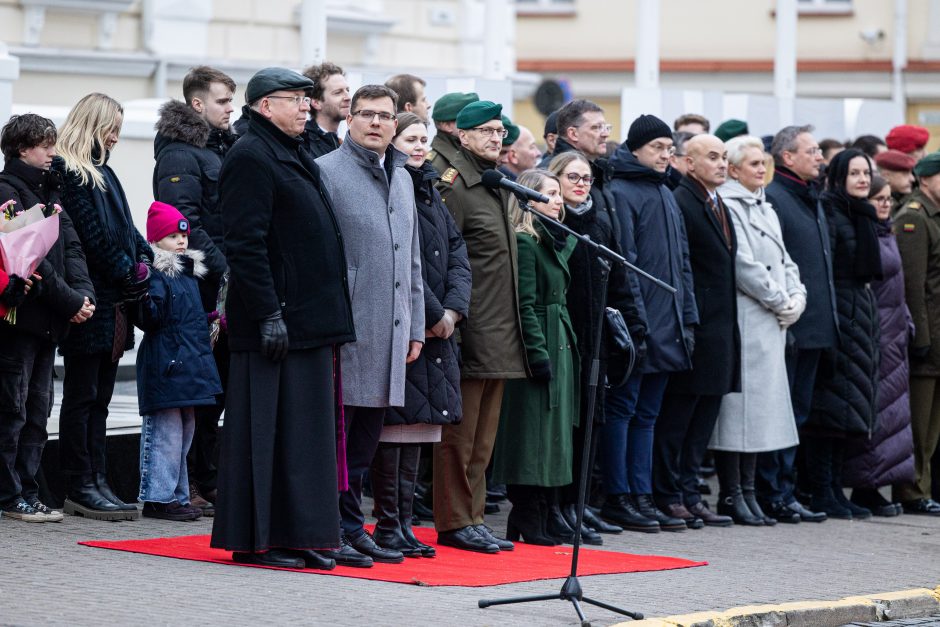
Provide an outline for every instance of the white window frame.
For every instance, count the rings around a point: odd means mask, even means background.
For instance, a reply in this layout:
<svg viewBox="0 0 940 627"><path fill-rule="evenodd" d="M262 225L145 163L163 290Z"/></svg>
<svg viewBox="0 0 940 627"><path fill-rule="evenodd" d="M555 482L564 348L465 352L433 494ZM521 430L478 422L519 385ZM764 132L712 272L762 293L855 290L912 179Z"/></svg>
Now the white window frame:
<svg viewBox="0 0 940 627"><path fill-rule="evenodd" d="M576 4L577 0L515 0L515 5L517 13L521 14L538 15L572 15L576 14Z"/></svg>
<svg viewBox="0 0 940 627"><path fill-rule="evenodd" d="M848 15L854 13L854 4L852 0L797 0L797 5L798 13L802 15L825 15L829 14L840 15Z"/></svg>

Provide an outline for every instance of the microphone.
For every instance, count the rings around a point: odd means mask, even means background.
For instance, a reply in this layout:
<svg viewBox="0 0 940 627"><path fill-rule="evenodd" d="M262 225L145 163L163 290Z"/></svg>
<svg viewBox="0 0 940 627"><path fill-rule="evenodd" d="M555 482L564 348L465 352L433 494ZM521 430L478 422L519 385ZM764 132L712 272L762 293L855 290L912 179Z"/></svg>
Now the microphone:
<svg viewBox="0 0 940 627"><path fill-rule="evenodd" d="M482 174L482 181L484 186L492 189L503 188L512 192L522 199L529 201L541 203L545 203L549 202L549 198L541 193L512 181L497 170L491 169L487 169Z"/></svg>

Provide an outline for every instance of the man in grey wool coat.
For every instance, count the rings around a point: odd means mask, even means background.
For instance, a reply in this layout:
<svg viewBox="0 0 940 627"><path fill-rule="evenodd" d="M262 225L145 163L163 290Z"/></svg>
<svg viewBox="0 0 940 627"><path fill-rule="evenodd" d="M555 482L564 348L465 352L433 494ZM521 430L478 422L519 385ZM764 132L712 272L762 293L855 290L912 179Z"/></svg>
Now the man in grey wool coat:
<svg viewBox="0 0 940 627"><path fill-rule="evenodd" d="M396 92L382 85L364 85L354 94L347 120L350 131L340 148L316 160L320 168L324 187L330 195L344 243L348 278L357 341L341 347L343 398L346 425L349 490L339 495L343 545L333 556L339 565L370 566L372 562L397 563L404 561L401 552L378 547L363 527L364 520L361 510L362 482L376 452L387 406L404 406L406 365L419 356L425 336L424 303L417 218L412 180L403 167L408 157L390 145L396 129Z"/></svg>

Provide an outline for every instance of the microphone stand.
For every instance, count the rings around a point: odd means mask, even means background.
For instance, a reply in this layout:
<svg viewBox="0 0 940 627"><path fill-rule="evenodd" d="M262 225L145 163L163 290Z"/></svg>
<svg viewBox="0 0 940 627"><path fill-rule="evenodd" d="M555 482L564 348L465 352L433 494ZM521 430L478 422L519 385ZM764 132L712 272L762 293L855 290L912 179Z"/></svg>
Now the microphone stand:
<svg viewBox="0 0 940 627"><path fill-rule="evenodd" d="M577 574L583 517L586 504L587 483L593 461L593 425L597 395L599 372L599 353L604 327L604 307L598 309L588 388L588 398L585 418L586 422L582 453L578 491L577 516L570 571L558 593L490 600L480 600L477 605L483 609L491 606L554 600L568 601L572 604L581 622L582 627L590 627L581 607L582 602L597 606L629 617L635 620L643 619L642 613L630 611L584 596ZM578 233L559 221L539 213L531 207L522 193L517 194L521 208L535 217L544 224L551 224L573 236L595 253L597 262L603 270L601 274L601 290L602 302L606 303L608 275L613 262L622 265L672 293L676 293L676 289L632 264L619 254L592 240L589 236Z"/></svg>

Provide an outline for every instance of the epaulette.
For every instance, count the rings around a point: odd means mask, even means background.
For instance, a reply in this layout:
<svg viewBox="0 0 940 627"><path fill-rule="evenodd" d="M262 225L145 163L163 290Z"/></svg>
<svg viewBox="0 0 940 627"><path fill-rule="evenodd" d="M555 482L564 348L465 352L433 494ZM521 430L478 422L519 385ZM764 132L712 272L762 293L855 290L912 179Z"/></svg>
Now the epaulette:
<svg viewBox="0 0 940 627"><path fill-rule="evenodd" d="M918 201L913 200L909 202L904 206L914 209L918 209L922 208L922 204Z"/></svg>
<svg viewBox="0 0 940 627"><path fill-rule="evenodd" d="M430 161L434 160L437 156L437 152L433 149L428 152L426 156L426 160Z"/></svg>
<svg viewBox="0 0 940 627"><path fill-rule="evenodd" d="M447 184L451 186L459 174L456 168L450 167L441 175L441 181Z"/></svg>

